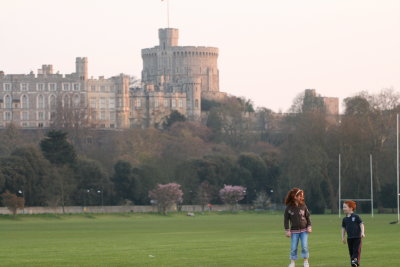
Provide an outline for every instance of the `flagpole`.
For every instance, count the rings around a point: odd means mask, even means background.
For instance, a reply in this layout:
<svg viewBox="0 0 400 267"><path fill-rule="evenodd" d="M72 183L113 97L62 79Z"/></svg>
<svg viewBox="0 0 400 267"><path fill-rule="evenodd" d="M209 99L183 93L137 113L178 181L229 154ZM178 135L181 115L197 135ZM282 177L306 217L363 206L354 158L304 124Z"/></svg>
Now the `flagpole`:
<svg viewBox="0 0 400 267"><path fill-rule="evenodd" d="M338 214L340 219L341 215L341 155L339 152L339 157L338 161L339 165L338 176L339 180L338 185Z"/></svg>
<svg viewBox="0 0 400 267"><path fill-rule="evenodd" d="M170 9L169 0L167 0L167 25L169 29L170 27Z"/></svg>
<svg viewBox="0 0 400 267"><path fill-rule="evenodd" d="M400 194L399 175L400 175L399 164L399 114L397 114L397 135L397 147L396 151L397 165L397 173L396 177L397 183L397 190L396 194L397 206L397 223L399 223L400 221L400 199L399 201Z"/></svg>

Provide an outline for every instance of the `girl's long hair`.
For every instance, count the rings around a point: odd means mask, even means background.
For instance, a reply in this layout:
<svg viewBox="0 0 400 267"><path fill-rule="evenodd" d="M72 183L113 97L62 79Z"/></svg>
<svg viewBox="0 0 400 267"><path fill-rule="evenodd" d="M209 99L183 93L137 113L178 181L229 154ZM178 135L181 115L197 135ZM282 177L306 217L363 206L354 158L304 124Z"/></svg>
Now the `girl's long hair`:
<svg viewBox="0 0 400 267"><path fill-rule="evenodd" d="M302 190L298 188L293 188L288 192L286 197L285 200L285 204L288 206L296 206L296 202L295 197L299 194L304 194L303 190ZM304 204L304 201L303 200L302 202L297 204L302 205Z"/></svg>

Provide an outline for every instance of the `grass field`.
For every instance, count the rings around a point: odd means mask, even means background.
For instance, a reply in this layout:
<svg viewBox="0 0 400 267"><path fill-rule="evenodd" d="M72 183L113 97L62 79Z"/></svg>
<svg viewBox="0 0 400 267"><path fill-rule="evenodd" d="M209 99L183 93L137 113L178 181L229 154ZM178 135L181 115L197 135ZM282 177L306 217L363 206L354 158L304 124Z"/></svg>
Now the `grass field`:
<svg viewBox="0 0 400 267"><path fill-rule="evenodd" d="M190 217L180 214L165 216L148 214L84 215L21 215L14 219L10 216L0 216L0 266L172 266L202 266L206 267L235 266L288 266L289 239L283 236L282 215L248 212L235 214L215 213ZM366 238L363 242L362 266L400 266L400 225L392 225L388 223L395 219L396 215L376 215L374 219L367 215L362 215L366 228ZM348 259L347 246L340 243L340 218L332 215L312 215L314 233L309 238L310 266L330 266L334 267L349 266ZM297 266L302 266L299 261Z"/></svg>

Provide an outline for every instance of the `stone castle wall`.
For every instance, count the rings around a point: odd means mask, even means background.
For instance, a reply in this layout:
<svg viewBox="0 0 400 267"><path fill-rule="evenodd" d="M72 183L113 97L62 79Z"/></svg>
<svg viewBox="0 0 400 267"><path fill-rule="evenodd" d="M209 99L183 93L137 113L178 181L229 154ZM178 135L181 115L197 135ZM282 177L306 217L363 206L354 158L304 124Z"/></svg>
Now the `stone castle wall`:
<svg viewBox="0 0 400 267"><path fill-rule="evenodd" d="M173 42L165 39L168 32L177 32L177 29L160 29L160 45L152 48L142 49L143 66L142 79L143 83L151 83L160 88L166 84L181 84L186 78L200 79L201 91L208 91L219 92L219 73L217 61L219 52L218 48L211 47L177 46L177 39Z"/></svg>
<svg viewBox="0 0 400 267"><path fill-rule="evenodd" d="M28 74L5 74L0 71L0 127L4 127L11 122L23 128L43 128L50 127L56 123L60 126L81 124L86 123L93 128L127 128L159 126L172 111L176 110L192 121L200 121L201 113L201 98L220 100L227 94L219 93L218 48L208 47L178 46L179 36L178 29L159 29L159 46L142 50L143 65L142 78L143 88L129 88L129 77L123 74L106 79L102 76L97 79L88 77L88 59L84 57L77 57L75 63L76 69L74 73L64 75L54 74L52 65L43 65L36 75L32 72Z"/></svg>

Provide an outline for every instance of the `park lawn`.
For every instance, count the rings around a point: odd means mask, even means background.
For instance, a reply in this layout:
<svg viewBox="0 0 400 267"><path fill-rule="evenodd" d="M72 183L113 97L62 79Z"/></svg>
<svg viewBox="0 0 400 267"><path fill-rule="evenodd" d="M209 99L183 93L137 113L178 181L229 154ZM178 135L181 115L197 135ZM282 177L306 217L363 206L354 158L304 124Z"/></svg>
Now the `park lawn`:
<svg viewBox="0 0 400 267"><path fill-rule="evenodd" d="M143 214L61 215L20 215L15 219L9 216L0 216L0 266L172 266L202 266L206 267L235 266L288 266L289 239L284 236L282 215L262 213L243 212L235 214L214 213L189 217L182 214L172 214L167 216ZM366 226L366 238L363 242L362 266L400 266L400 225L388 224L395 219L396 215L377 215L373 218L366 214L361 216ZM348 262L347 245L341 244L340 233L341 219L333 215L312 215L313 231L309 239L311 266L350 266Z"/></svg>

